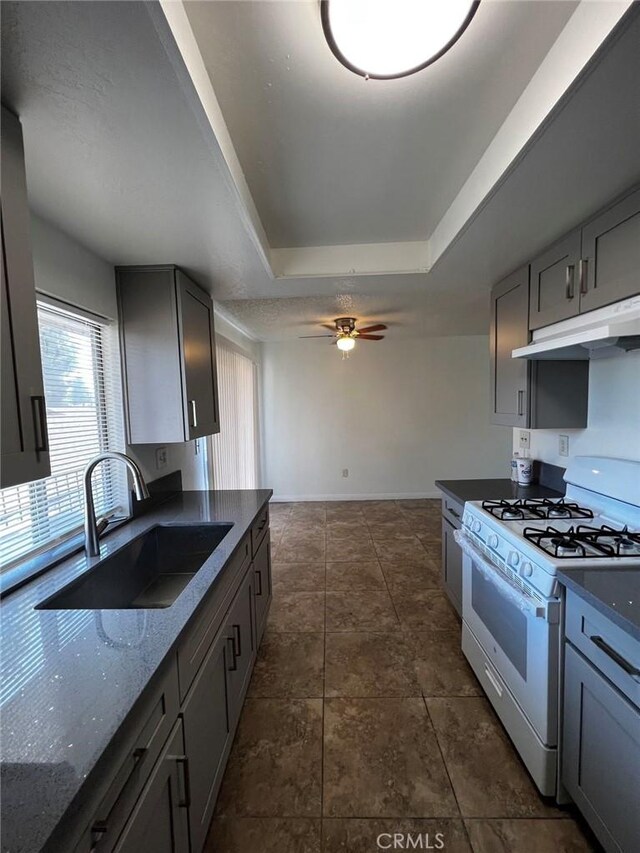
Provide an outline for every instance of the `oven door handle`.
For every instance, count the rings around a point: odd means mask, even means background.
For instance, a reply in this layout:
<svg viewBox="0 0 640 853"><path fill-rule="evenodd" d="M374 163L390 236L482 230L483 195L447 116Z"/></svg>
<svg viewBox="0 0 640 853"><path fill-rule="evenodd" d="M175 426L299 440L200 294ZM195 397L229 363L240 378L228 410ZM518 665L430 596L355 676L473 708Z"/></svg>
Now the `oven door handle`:
<svg viewBox="0 0 640 853"><path fill-rule="evenodd" d="M501 572L499 568L485 557L462 530L456 530L453 536L463 551L473 562L488 581L498 588L501 593L524 612L543 619L547 618L545 603L537 602L524 594L522 590Z"/></svg>

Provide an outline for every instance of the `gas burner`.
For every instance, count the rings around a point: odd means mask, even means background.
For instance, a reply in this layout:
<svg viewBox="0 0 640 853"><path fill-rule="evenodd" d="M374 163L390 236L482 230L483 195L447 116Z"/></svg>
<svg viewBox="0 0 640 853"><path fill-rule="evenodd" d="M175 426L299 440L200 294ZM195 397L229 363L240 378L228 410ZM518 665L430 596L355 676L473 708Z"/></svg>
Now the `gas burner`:
<svg viewBox="0 0 640 853"><path fill-rule="evenodd" d="M604 524L598 528L579 524L577 528L572 527L567 531L561 532L550 526L544 530L532 527L526 527L523 532L524 538L551 556L559 558L584 557L590 558L617 557L640 557L640 533L631 532L625 527L619 531Z"/></svg>
<svg viewBox="0 0 640 853"><path fill-rule="evenodd" d="M640 557L640 533L629 531L626 525L620 531L607 525L596 528L585 525L579 525L577 529L578 534L586 536L593 547L604 551L609 556L623 556Z"/></svg>
<svg viewBox="0 0 640 853"><path fill-rule="evenodd" d="M483 501L482 508L498 519L505 521L547 519L555 518L560 519L572 519L583 518L590 519L594 517L592 511L574 502L569 502L562 499L555 501L545 498L538 499L527 499Z"/></svg>

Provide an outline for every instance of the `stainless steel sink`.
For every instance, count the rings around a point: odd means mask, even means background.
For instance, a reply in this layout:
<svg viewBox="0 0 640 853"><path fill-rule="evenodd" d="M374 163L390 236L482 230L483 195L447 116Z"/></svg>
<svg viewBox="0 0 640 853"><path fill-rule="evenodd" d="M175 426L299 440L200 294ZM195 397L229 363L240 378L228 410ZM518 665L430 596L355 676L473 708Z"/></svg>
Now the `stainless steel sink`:
<svg viewBox="0 0 640 853"><path fill-rule="evenodd" d="M114 554L107 557L57 593L38 605L36 609L61 609L81 610L166 608L172 604L233 526L230 522L202 525L157 525L135 539Z"/></svg>

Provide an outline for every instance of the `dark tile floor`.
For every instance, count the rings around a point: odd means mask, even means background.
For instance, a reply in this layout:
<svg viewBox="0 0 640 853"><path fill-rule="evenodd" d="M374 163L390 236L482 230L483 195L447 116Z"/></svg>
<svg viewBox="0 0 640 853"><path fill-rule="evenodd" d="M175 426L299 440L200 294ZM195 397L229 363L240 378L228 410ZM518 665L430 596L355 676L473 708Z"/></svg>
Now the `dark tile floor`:
<svg viewBox="0 0 640 853"><path fill-rule="evenodd" d="M440 588L440 502L420 501L271 504L274 596L269 620L221 790L206 849L208 853L374 853L393 843L394 833L411 834L412 842L461 853L584 853L598 848L571 813L541 799L462 655L459 620Z"/></svg>

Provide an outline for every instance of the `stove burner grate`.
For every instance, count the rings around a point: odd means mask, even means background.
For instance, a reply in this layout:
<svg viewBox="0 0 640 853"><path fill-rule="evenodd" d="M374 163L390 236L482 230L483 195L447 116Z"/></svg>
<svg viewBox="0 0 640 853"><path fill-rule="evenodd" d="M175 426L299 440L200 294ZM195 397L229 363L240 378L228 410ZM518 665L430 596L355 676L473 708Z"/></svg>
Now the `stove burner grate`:
<svg viewBox="0 0 640 853"><path fill-rule="evenodd" d="M516 520L525 520L557 518L562 519L591 519L595 516L591 510L580 506L579 504L562 499L555 501L546 498L534 499L528 499L483 501L482 508L498 519L507 521Z"/></svg>
<svg viewBox="0 0 640 853"><path fill-rule="evenodd" d="M583 557L591 558L632 556L640 558L640 533L630 532L626 526L620 531L605 525L598 528L578 524L577 528L571 527L566 533L549 526L544 530L533 527L526 527L523 532L523 537L546 553L558 558Z"/></svg>

